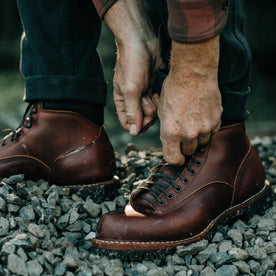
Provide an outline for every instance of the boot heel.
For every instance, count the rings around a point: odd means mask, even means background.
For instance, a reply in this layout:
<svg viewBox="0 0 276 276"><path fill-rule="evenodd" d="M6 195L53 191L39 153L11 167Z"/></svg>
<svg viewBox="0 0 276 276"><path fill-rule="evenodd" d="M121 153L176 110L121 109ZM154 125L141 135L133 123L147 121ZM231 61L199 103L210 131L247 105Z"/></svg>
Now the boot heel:
<svg viewBox="0 0 276 276"><path fill-rule="evenodd" d="M241 214L237 214L236 217L239 217L246 221L249 221L254 215L258 215L260 216L264 215L265 211L269 208L273 206L274 197L271 188L269 188L269 189L265 196L264 196L252 204L248 206L242 210L240 210ZM267 185L269 185L269 182L266 180Z"/></svg>

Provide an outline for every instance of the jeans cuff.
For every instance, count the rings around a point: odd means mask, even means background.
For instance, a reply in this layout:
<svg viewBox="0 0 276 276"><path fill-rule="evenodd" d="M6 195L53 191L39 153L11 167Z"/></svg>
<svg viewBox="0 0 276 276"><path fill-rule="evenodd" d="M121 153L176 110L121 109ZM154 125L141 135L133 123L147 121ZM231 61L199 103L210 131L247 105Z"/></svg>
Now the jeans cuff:
<svg viewBox="0 0 276 276"><path fill-rule="evenodd" d="M250 92L250 88L248 88L248 90L242 92L236 91L221 91L222 99L223 112L222 115L222 120L237 121L243 121L247 119L249 114L246 107L248 96Z"/></svg>
<svg viewBox="0 0 276 276"><path fill-rule="evenodd" d="M29 102L34 101L55 101L59 102L70 101L75 101L89 103L100 103L105 104L106 100L107 85L105 81L91 78L85 78L81 77L60 75L61 76L50 76L33 76L25 78L25 85L26 89L25 91L24 100Z"/></svg>

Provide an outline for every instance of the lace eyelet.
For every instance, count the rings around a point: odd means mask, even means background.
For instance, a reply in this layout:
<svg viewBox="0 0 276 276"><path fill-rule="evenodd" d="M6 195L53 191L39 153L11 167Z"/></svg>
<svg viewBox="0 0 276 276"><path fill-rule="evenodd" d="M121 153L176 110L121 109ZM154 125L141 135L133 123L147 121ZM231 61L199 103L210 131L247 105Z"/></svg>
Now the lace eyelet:
<svg viewBox="0 0 276 276"><path fill-rule="evenodd" d="M179 186L177 186L175 189L176 192L179 192L183 189Z"/></svg>
<svg viewBox="0 0 276 276"><path fill-rule="evenodd" d="M34 106L31 112L32 114L36 114L37 112L37 110Z"/></svg>
<svg viewBox="0 0 276 276"><path fill-rule="evenodd" d="M6 145L6 143L4 139L1 144L1 147L5 147Z"/></svg>
<svg viewBox="0 0 276 276"><path fill-rule="evenodd" d="M29 123L24 126L27 128L31 128L32 126L32 124L29 118L28 122Z"/></svg>
<svg viewBox="0 0 276 276"><path fill-rule="evenodd" d="M158 201L158 205L161 206L162 206L166 203L164 201L160 201L162 202Z"/></svg>
<svg viewBox="0 0 276 276"><path fill-rule="evenodd" d="M183 178L183 183L186 184L190 183L189 182L189 179L185 178L184 180Z"/></svg>
<svg viewBox="0 0 276 276"><path fill-rule="evenodd" d="M205 152L205 148L200 148L199 151L200 153L204 153Z"/></svg>
<svg viewBox="0 0 276 276"><path fill-rule="evenodd" d="M196 173L196 171L195 170L191 170L190 172L189 170L190 175L195 175Z"/></svg>
<svg viewBox="0 0 276 276"><path fill-rule="evenodd" d="M23 133L21 132L18 133L18 138L21 138L23 135Z"/></svg>
<svg viewBox="0 0 276 276"><path fill-rule="evenodd" d="M197 166L201 166L201 162L197 160L196 159L195 165Z"/></svg>
<svg viewBox="0 0 276 276"><path fill-rule="evenodd" d="M167 196L167 200L168 199L170 200L174 198L174 195L172 194L168 194Z"/></svg>

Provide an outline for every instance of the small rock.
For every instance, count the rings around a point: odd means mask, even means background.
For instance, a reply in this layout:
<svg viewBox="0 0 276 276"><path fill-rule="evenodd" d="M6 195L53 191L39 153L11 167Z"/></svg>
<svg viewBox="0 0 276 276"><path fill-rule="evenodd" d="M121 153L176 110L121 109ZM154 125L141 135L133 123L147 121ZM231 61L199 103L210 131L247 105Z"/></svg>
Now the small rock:
<svg viewBox="0 0 276 276"><path fill-rule="evenodd" d="M104 272L102 271L98 265L92 265L92 272L93 274L91 275L100 276L104 276Z"/></svg>
<svg viewBox="0 0 276 276"><path fill-rule="evenodd" d="M32 261L27 262L27 270L29 274L29 276L38 276L42 274L43 272L43 268L40 263L36 260L32 260Z"/></svg>
<svg viewBox="0 0 276 276"><path fill-rule="evenodd" d="M219 276L234 276L239 275L239 272L237 268L233 265L224 265L222 266L216 270L216 275Z"/></svg>
<svg viewBox="0 0 276 276"><path fill-rule="evenodd" d="M141 169L146 167L147 165L146 160L144 159L140 159L132 163L133 167L137 169Z"/></svg>
<svg viewBox="0 0 276 276"><path fill-rule="evenodd" d="M58 219L56 224L57 226L60 230L64 230L68 225L70 216L68 215L70 214L67 214L60 216Z"/></svg>
<svg viewBox="0 0 276 276"><path fill-rule="evenodd" d="M240 232L244 232L248 229L248 225L246 223L239 219L240 220L238 220L233 224L232 228L235 229L239 230Z"/></svg>
<svg viewBox="0 0 276 276"><path fill-rule="evenodd" d="M78 258L74 256L66 255L63 260L63 262L66 266L67 267L71 268L78 267L79 263L79 259Z"/></svg>
<svg viewBox="0 0 276 276"><path fill-rule="evenodd" d="M216 275L212 268L207 266L208 267L206 267L200 272L200 276L216 276Z"/></svg>
<svg viewBox="0 0 276 276"><path fill-rule="evenodd" d="M137 272L143 274L141 273L146 273L148 270L148 268L144 265L142 263L138 263L140 264L137 264L136 268Z"/></svg>
<svg viewBox="0 0 276 276"><path fill-rule="evenodd" d="M242 247L243 241L243 237L240 231L236 229L233 229L229 230L227 234L233 241L238 247Z"/></svg>
<svg viewBox="0 0 276 276"><path fill-rule="evenodd" d="M188 274L185 270L182 270L178 272L174 275L177 276L185 276L190 275L192 274ZM192 273L194 272L191 270L189 270L190 272L196 276L196 273Z"/></svg>
<svg viewBox="0 0 276 276"><path fill-rule="evenodd" d="M258 228L262 231L274 231L276 228L276 224L274 219L261 219L258 224Z"/></svg>
<svg viewBox="0 0 276 276"><path fill-rule="evenodd" d="M6 194L5 196L7 204L8 203L18 205L22 205L23 203L22 199L15 194Z"/></svg>
<svg viewBox="0 0 276 276"><path fill-rule="evenodd" d="M78 232L82 229L83 225L81 221L78 220L76 221L72 224L67 227L66 230L70 231L71 232Z"/></svg>
<svg viewBox="0 0 276 276"><path fill-rule="evenodd" d="M18 182L20 182L24 180L24 174L18 174L20 175L15 175L11 176L5 180L5 183L9 185L13 185L17 183Z"/></svg>
<svg viewBox="0 0 276 276"><path fill-rule="evenodd" d="M114 211L116 208L116 203L112 201L106 201L101 204L102 210L102 215L103 215L108 212L110 211Z"/></svg>
<svg viewBox="0 0 276 276"><path fill-rule="evenodd" d="M28 250L33 247L32 246L27 240L28 239L28 235L24 233L20 234L18 234L13 238L9 241L10 243L16 245L14 246L22 247L24 249Z"/></svg>
<svg viewBox="0 0 276 276"><path fill-rule="evenodd" d="M6 236L8 234L9 230L9 222L6 218L2 217L0 217L0 237L2 236Z"/></svg>
<svg viewBox="0 0 276 276"><path fill-rule="evenodd" d="M264 271L266 271L274 268L275 264L269 257L261 261L261 269Z"/></svg>
<svg viewBox="0 0 276 276"><path fill-rule="evenodd" d="M232 248L228 250L228 254L231 255L235 256L235 260L239 261L243 261L247 259L248 259L249 255L248 255L247 251L239 248Z"/></svg>
<svg viewBox="0 0 276 276"><path fill-rule="evenodd" d="M150 168L154 168L155 167L161 162L161 158L157 157L153 157L150 161L149 164Z"/></svg>
<svg viewBox="0 0 276 276"><path fill-rule="evenodd" d="M233 262L233 265L235 265L241 273L250 273L250 268L247 264L246 262L242 261L236 261L238 262Z"/></svg>
<svg viewBox="0 0 276 276"><path fill-rule="evenodd" d="M171 261L173 265L183 265L185 263L184 259L180 257L176 254L174 254L172 258L172 261Z"/></svg>
<svg viewBox="0 0 276 276"><path fill-rule="evenodd" d="M246 249L246 250L251 257L257 260L262 260L266 258L267 258L267 254L263 248L259 248L258 246L253 246L255 247L250 247Z"/></svg>
<svg viewBox="0 0 276 276"><path fill-rule="evenodd" d="M7 204L7 208L8 212L9 213L13 215L17 215L19 210L20 210L20 206L18 205L12 204L8 203L10 204Z"/></svg>
<svg viewBox="0 0 276 276"><path fill-rule="evenodd" d="M35 214L33 208L33 206L32 205L28 205L20 209L19 214L21 218L25 221L31 221L35 219Z"/></svg>
<svg viewBox="0 0 276 276"><path fill-rule="evenodd" d="M146 275L149 276L168 276L167 272L162 268L160 267L158 268L149 270Z"/></svg>
<svg viewBox="0 0 276 276"><path fill-rule="evenodd" d="M7 242L2 246L1 251L1 255L9 255L15 252L15 248L16 249L15 245L8 242Z"/></svg>
<svg viewBox="0 0 276 276"><path fill-rule="evenodd" d="M27 228L29 232L33 235L38 238L43 238L45 235L44 231L42 230L41 226L38 225L33 223L31 223L27 226L29 227Z"/></svg>
<svg viewBox="0 0 276 276"><path fill-rule="evenodd" d="M187 246L178 246L177 249L176 253L181 257L189 254L192 255L194 255L206 248L208 244L208 241L204 239L204 240L199 241L191 244Z"/></svg>
<svg viewBox="0 0 276 276"><path fill-rule="evenodd" d="M54 271L55 275L60 276L64 275L66 271L66 265L63 263L58 263L56 266Z"/></svg>
<svg viewBox="0 0 276 276"><path fill-rule="evenodd" d="M83 207L89 214L90 215L94 218L95 218L100 214L101 210L100 205L99 205L95 203L89 202L90 203L85 203L83 206Z"/></svg>
<svg viewBox="0 0 276 276"><path fill-rule="evenodd" d="M139 151L137 147L133 144L132 143L128 143L126 149L125 150L125 154L128 155L130 151L134 151L137 152Z"/></svg>
<svg viewBox="0 0 276 276"><path fill-rule="evenodd" d="M233 261L234 259L235 261L235 257L233 255L229 255L225 252L219 252L215 253L212 253L210 256L210 261L215 264L216 267L223 266L221 265L227 264Z"/></svg>
<svg viewBox="0 0 276 276"><path fill-rule="evenodd" d="M15 254L13 253L8 256L8 264L7 266L9 270L10 271L15 274L17 275L28 276L28 272L26 267L26 263L19 257Z"/></svg>
<svg viewBox="0 0 276 276"><path fill-rule="evenodd" d="M233 246L232 242L228 240L224 240L224 242L223 240L219 246L219 252L226 252L230 249L234 247Z"/></svg>
<svg viewBox="0 0 276 276"><path fill-rule="evenodd" d="M6 210L6 202L1 196L0 198L0 212L4 213Z"/></svg>
<svg viewBox="0 0 276 276"><path fill-rule="evenodd" d="M28 258L26 254L22 248L20 248L22 247L18 248L17 253L17 254L25 263L28 259Z"/></svg>
<svg viewBox="0 0 276 276"><path fill-rule="evenodd" d="M249 240L255 237L254 231L251 229L248 230L243 233L244 239L245 240Z"/></svg>
<svg viewBox="0 0 276 276"><path fill-rule="evenodd" d="M271 254L276 252L276 247L273 242L269 242L264 245L264 250L265 250L267 254Z"/></svg>
<svg viewBox="0 0 276 276"><path fill-rule="evenodd" d="M213 243L218 242L219 242L223 241L224 237L222 233L220 232L216 232L216 233L213 238L212 241Z"/></svg>
<svg viewBox="0 0 276 276"><path fill-rule="evenodd" d="M76 209L73 209L70 214L69 224L73 224L74 223L78 220L80 216Z"/></svg>
<svg viewBox="0 0 276 276"><path fill-rule="evenodd" d="M249 266L251 271L254 273L257 273L258 272L261 265L259 265L261 264L253 260L250 260L248 263Z"/></svg>

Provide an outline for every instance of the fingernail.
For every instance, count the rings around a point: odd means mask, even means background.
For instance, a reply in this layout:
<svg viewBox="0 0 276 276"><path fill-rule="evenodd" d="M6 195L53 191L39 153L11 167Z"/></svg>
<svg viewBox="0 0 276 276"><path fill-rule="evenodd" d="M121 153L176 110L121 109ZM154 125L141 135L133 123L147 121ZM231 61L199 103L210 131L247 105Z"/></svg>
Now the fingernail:
<svg viewBox="0 0 276 276"><path fill-rule="evenodd" d="M130 124L129 129L130 134L134 136L138 135L137 134L137 128L135 124Z"/></svg>
<svg viewBox="0 0 276 276"><path fill-rule="evenodd" d="M142 104L147 105L149 104L149 102L147 98L148 97L142 97Z"/></svg>

